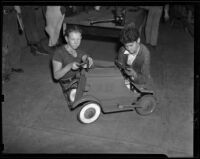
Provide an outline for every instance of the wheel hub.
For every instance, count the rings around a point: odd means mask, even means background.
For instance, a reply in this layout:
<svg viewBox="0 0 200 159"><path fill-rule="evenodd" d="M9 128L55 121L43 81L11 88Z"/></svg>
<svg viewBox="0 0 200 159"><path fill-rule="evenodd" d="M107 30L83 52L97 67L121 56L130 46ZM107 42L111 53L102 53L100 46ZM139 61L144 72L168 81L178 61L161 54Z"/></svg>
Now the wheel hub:
<svg viewBox="0 0 200 159"><path fill-rule="evenodd" d="M93 117L95 114L95 109L91 108L87 110L86 110L84 115L85 117L85 118L89 119Z"/></svg>

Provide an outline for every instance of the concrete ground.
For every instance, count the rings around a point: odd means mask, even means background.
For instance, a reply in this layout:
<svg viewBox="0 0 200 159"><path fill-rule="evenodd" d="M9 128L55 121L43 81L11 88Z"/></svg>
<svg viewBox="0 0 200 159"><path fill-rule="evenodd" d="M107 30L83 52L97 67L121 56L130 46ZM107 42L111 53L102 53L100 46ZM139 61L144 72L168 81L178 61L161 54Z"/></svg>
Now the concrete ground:
<svg viewBox="0 0 200 159"><path fill-rule="evenodd" d="M194 44L193 38L182 28L173 28L167 24L161 24L157 49L150 48L152 65L151 70L156 86L158 94L159 103L155 112L148 116L141 116L134 112L119 113L107 115L101 115L98 121L89 125L85 125L78 122L76 118L76 111L71 113L67 106L59 84L52 81L49 56L45 55L33 56L28 49L24 50L21 61L25 73L21 74L14 73L11 77L11 81L3 85L4 102L2 105L2 121L4 153L59 153L73 153L77 154L82 153L90 153L94 154L99 153L108 154L112 153L121 154L165 154L170 157L193 157L193 82L194 76L193 72ZM83 40L81 47L97 60L110 61L113 59L116 52L116 43L112 42L88 40Z"/></svg>

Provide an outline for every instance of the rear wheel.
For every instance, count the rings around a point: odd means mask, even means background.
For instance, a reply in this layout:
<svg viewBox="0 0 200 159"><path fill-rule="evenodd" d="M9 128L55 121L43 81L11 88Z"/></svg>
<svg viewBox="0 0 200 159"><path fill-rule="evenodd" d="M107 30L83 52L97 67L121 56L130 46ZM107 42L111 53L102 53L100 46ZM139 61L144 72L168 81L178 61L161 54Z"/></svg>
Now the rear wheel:
<svg viewBox="0 0 200 159"><path fill-rule="evenodd" d="M156 100L153 95L146 95L142 97L141 97L138 102L139 107L136 107L135 109L138 114L142 115L146 115L150 114L155 110L156 104Z"/></svg>
<svg viewBox="0 0 200 159"><path fill-rule="evenodd" d="M78 115L78 119L81 120L79 121L85 124L88 124L94 122L99 118L101 111L100 105L98 103L94 102L88 102L84 104Z"/></svg>

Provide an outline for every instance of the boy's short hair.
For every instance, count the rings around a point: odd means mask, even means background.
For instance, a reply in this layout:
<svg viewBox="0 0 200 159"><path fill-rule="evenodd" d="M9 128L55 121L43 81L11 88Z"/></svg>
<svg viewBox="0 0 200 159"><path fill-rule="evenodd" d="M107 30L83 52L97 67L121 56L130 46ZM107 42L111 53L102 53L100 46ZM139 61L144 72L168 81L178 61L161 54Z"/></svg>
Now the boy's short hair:
<svg viewBox="0 0 200 159"><path fill-rule="evenodd" d="M136 28L134 23L130 23L126 25L125 25L120 34L120 41L123 45L124 44L132 42L137 41L137 40L140 36L138 29Z"/></svg>
<svg viewBox="0 0 200 159"><path fill-rule="evenodd" d="M76 25L67 25L67 27L65 31L64 36L69 36L69 33L74 32L80 32L78 33L82 34L82 30Z"/></svg>

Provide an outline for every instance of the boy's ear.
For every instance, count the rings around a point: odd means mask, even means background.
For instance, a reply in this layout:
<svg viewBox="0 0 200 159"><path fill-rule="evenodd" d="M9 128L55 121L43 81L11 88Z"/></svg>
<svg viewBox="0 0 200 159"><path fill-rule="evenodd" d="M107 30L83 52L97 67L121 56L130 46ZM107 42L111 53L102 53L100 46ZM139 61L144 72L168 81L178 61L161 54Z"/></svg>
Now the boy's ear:
<svg viewBox="0 0 200 159"><path fill-rule="evenodd" d="M140 38L138 38L137 41L137 43L140 43Z"/></svg>

